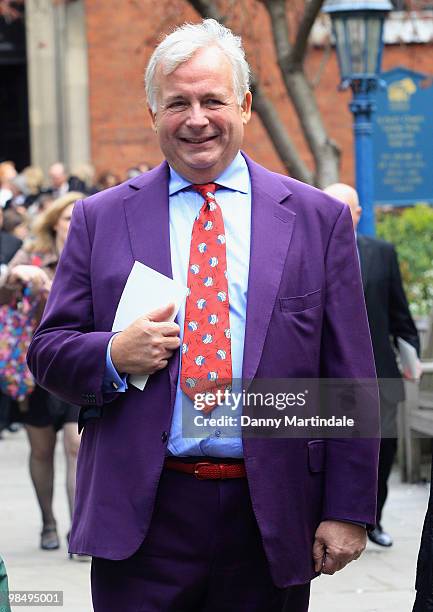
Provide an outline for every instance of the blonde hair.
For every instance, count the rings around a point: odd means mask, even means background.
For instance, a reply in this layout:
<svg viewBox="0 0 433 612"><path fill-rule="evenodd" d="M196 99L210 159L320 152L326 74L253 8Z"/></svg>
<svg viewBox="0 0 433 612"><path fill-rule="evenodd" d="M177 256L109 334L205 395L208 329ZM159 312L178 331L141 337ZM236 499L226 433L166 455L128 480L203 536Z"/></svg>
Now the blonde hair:
<svg viewBox="0 0 433 612"><path fill-rule="evenodd" d="M78 192L68 192L68 193L52 202L43 212L39 214L34 223L32 228L33 240L27 246L28 250L34 252L40 252L44 253L52 251L55 245L55 240L56 232L54 228L64 210L69 206L78 200L86 197L85 194Z"/></svg>
<svg viewBox="0 0 433 612"><path fill-rule="evenodd" d="M95 178L95 170L93 165L89 163L81 163L74 168L71 174L76 177L82 181L88 186L92 186Z"/></svg>
<svg viewBox="0 0 433 612"><path fill-rule="evenodd" d="M44 176L43 172L41 168L37 166L27 166L22 172L22 174L25 178L26 183L29 193L33 195L37 195L41 188L44 180Z"/></svg>

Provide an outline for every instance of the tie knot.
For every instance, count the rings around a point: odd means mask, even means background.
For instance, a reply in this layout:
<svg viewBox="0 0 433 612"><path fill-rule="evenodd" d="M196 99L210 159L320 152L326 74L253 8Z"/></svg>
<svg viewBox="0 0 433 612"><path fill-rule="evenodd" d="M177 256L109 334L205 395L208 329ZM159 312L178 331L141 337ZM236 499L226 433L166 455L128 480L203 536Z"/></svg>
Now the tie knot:
<svg viewBox="0 0 433 612"><path fill-rule="evenodd" d="M192 188L202 195L202 197L207 201L216 199L214 195L217 187L218 186L214 183L209 183L207 184L196 184L192 185Z"/></svg>

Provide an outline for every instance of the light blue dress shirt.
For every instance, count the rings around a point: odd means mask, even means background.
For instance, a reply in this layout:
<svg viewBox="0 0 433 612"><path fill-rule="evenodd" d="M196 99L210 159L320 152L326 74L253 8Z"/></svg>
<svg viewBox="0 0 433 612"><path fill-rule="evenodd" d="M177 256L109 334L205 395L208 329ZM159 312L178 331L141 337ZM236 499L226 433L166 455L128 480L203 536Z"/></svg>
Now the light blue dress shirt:
<svg viewBox="0 0 433 612"><path fill-rule="evenodd" d="M242 372L248 284L251 224L251 199L250 178L247 165L242 155L238 153L234 160L215 181L219 186L215 197L222 211L225 229L229 300L230 306L229 315L230 321L233 382L233 390L240 392ZM182 437L182 422L191 423L195 416L202 414L194 408L191 400L182 392L178 378L173 418L168 443L168 453L180 456L242 457L242 444L240 426L218 427L205 431L202 437ZM169 213L171 260L174 280L186 286L187 282L191 235L194 221L203 204L203 196L187 188L192 184L170 168L169 195ZM119 393L127 388L126 379L122 380L113 366L110 356L111 341L107 349L106 371L103 390L112 392L114 387ZM229 414L239 421L241 407L236 411L222 407L216 407L210 415L216 419L223 414ZM185 309L183 304L177 317L180 328L180 338L182 342ZM200 428L194 428L194 435L200 435Z"/></svg>

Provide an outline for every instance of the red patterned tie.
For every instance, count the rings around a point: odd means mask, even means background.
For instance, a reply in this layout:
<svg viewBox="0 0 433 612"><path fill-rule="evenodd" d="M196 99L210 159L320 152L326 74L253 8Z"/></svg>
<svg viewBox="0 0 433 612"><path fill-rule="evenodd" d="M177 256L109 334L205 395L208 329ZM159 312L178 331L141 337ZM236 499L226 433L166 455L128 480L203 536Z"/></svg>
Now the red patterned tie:
<svg viewBox="0 0 433 612"><path fill-rule="evenodd" d="M213 392L230 387L232 382L231 340L229 317L229 304L224 224L221 210L215 199L216 184L211 183L203 185L193 185L194 189L202 195L205 201L194 223L192 232L188 276L188 293L186 301L181 370L181 388L192 400L197 393ZM209 406L204 412L210 411L213 406Z"/></svg>

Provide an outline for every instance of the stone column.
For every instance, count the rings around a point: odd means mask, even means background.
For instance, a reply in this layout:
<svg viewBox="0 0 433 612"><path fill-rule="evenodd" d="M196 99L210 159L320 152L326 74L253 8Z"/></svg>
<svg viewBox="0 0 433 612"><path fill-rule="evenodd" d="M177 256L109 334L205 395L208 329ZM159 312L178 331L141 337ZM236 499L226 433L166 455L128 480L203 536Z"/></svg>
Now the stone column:
<svg viewBox="0 0 433 612"><path fill-rule="evenodd" d="M71 171L77 164L91 161L90 156L89 94L88 75L88 55L84 2L80 0L57 8L65 10L64 80L63 84L64 104L64 138L65 156L64 160Z"/></svg>
<svg viewBox="0 0 433 612"><path fill-rule="evenodd" d="M29 112L31 155L32 164L40 165L45 172L54 161L63 161L70 171L77 163L90 161L87 51L86 32L84 8L82 0L64 5L53 5L52 0L26 0L26 21L29 92Z"/></svg>
<svg viewBox="0 0 433 612"><path fill-rule="evenodd" d="M52 0L27 0L25 21L26 25L29 110L30 141L31 163L40 166L45 171L52 162L59 158L58 125L58 104L56 88L54 15Z"/></svg>

